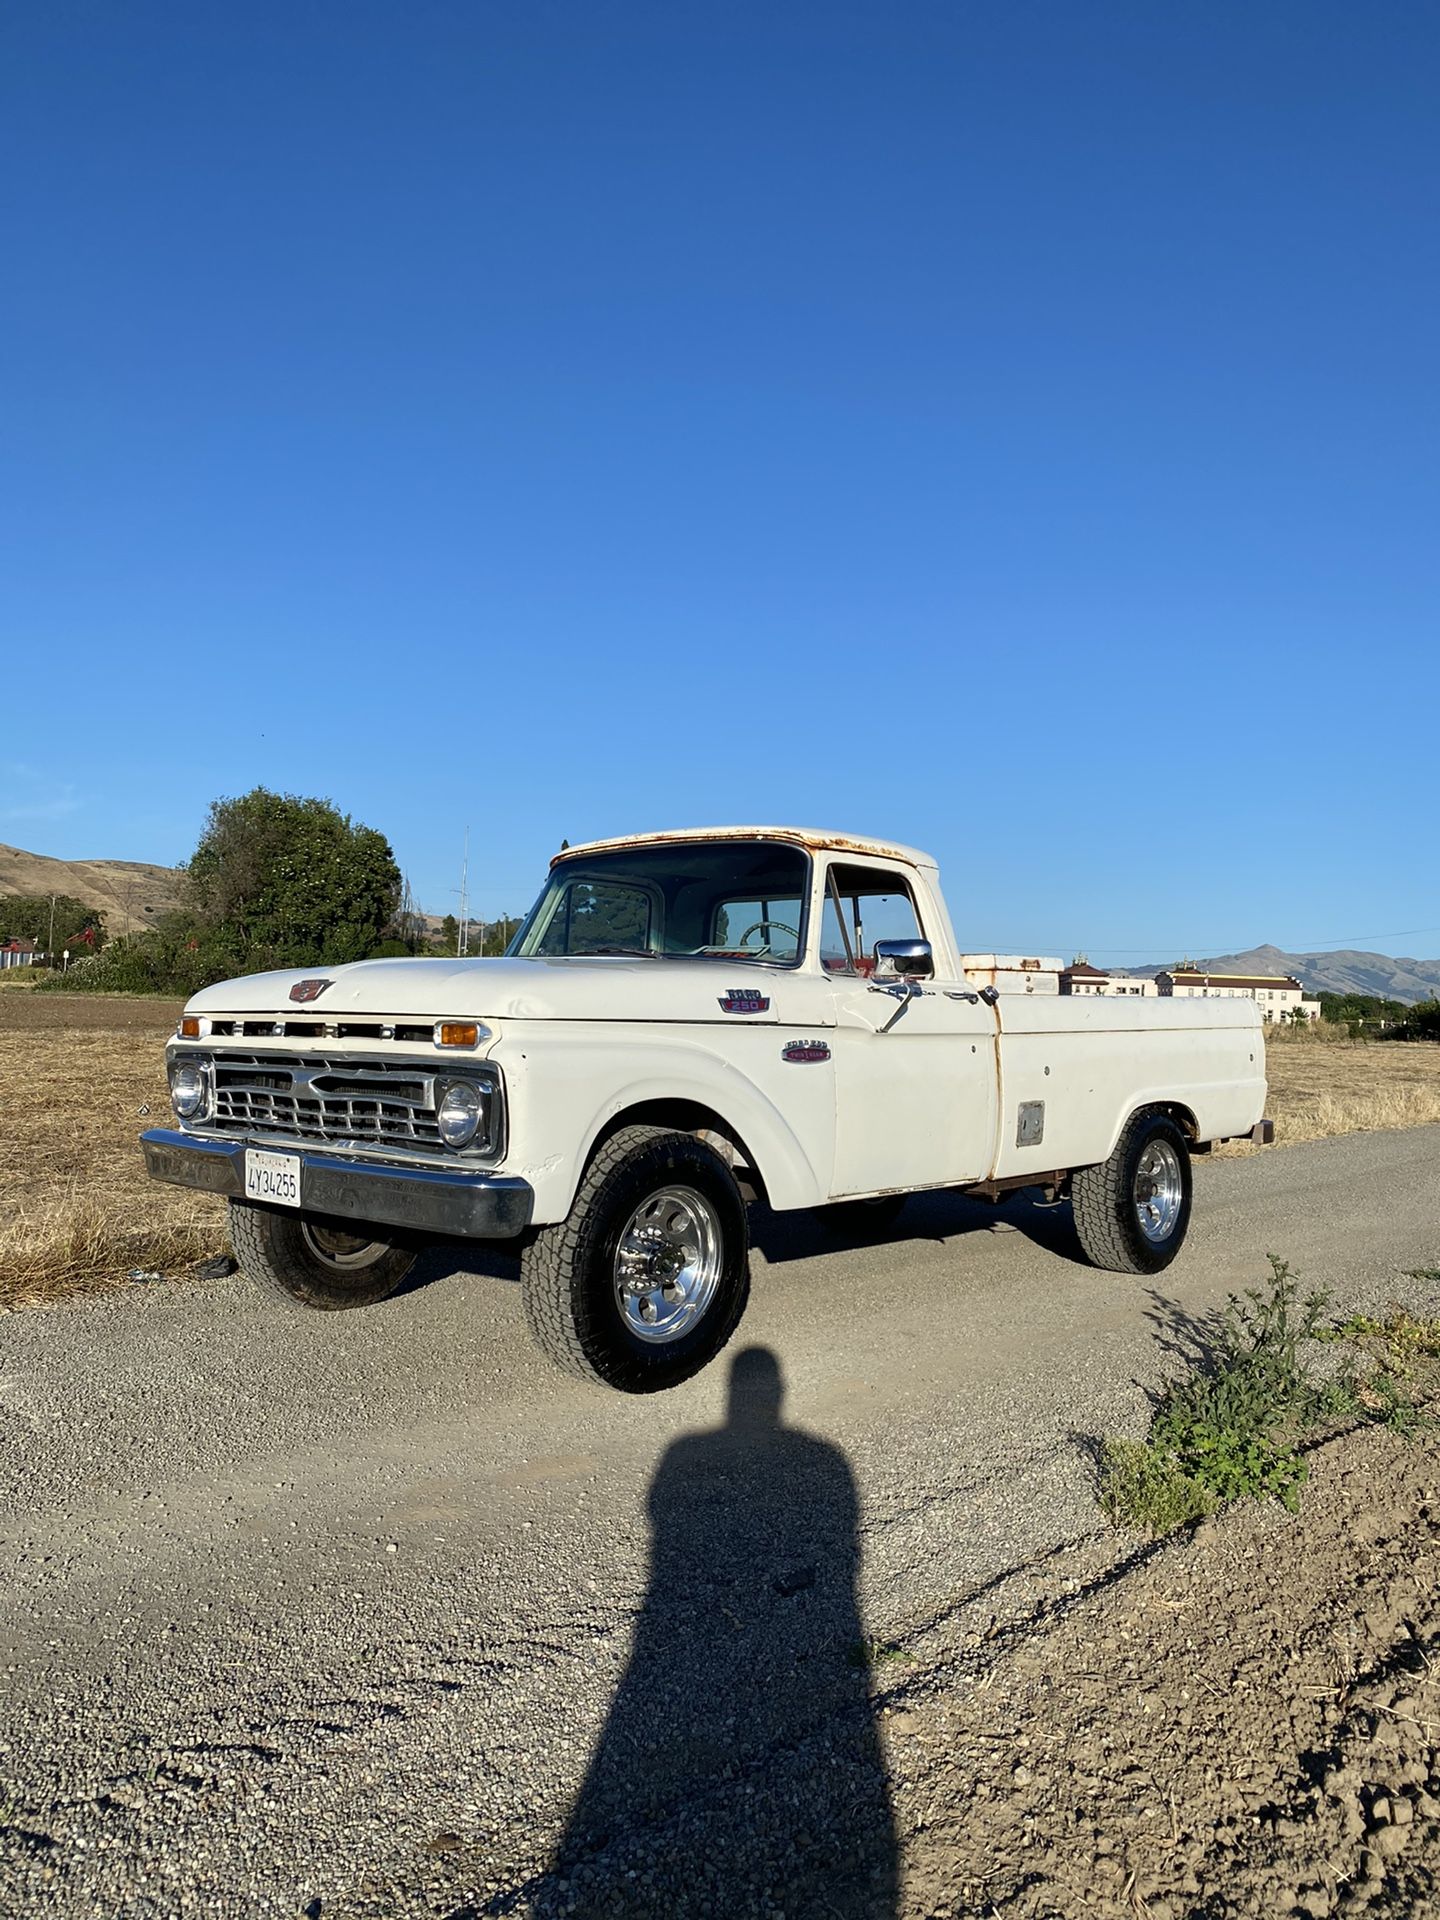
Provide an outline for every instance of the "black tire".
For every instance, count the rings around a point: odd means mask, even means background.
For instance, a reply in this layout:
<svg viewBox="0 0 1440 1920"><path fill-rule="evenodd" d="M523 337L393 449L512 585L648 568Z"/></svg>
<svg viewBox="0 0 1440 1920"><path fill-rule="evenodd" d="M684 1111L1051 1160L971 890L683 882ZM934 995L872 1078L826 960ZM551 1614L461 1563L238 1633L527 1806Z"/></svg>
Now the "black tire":
<svg viewBox="0 0 1440 1920"><path fill-rule="evenodd" d="M1192 1172L1187 1138L1175 1121L1161 1113L1143 1112L1130 1119L1112 1155L1103 1163L1077 1171L1072 1178L1073 1215L1083 1250L1095 1266L1120 1273L1153 1274L1167 1267L1178 1253L1186 1237L1192 1205ZM1153 1180L1140 1169L1153 1147L1159 1164L1170 1177L1170 1194L1162 1200L1144 1197Z"/></svg>
<svg viewBox="0 0 1440 1920"><path fill-rule="evenodd" d="M376 1304L394 1292L408 1274L416 1258L415 1250L388 1239L367 1237L377 1231L354 1223L233 1200L229 1201L229 1226L233 1251L242 1270L264 1290L315 1310L340 1310Z"/></svg>
<svg viewBox="0 0 1440 1920"><path fill-rule="evenodd" d="M586 1171L566 1221L540 1229L521 1257L522 1295L530 1330L541 1351L565 1372L630 1394L665 1390L696 1374L725 1347L743 1314L749 1291L747 1211L730 1168L712 1148L690 1135L647 1125L621 1129L602 1145ZM699 1195L718 1240L713 1291L696 1317L672 1338L641 1338L633 1331L617 1294L621 1239L639 1211L655 1196L676 1189Z"/></svg>

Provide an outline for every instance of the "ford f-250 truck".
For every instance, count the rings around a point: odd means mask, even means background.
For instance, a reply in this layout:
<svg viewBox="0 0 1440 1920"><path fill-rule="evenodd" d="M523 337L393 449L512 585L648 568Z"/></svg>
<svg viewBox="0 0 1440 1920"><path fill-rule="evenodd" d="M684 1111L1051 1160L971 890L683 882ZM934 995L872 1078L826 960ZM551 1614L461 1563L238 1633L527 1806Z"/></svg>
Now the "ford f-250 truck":
<svg viewBox="0 0 1440 1920"><path fill-rule="evenodd" d="M176 1126L143 1136L151 1174L227 1197L234 1251L253 1279L313 1308L372 1304L398 1287L424 1243L460 1238L518 1246L527 1319L542 1350L568 1371L631 1393L668 1388L707 1364L734 1332L748 1297L747 1195L780 1210L846 1205L879 1223L911 1193L948 1187L995 1199L1024 1186L1070 1198L1081 1248L1098 1267L1151 1275L1177 1255L1191 1215L1191 1154L1225 1138L1270 1136L1259 1009L1240 1000L1003 995L967 983L934 862L923 853L876 840L784 827L684 830L566 848L503 959L381 959L312 972L269 972L210 986L190 1000L167 1058Z"/></svg>

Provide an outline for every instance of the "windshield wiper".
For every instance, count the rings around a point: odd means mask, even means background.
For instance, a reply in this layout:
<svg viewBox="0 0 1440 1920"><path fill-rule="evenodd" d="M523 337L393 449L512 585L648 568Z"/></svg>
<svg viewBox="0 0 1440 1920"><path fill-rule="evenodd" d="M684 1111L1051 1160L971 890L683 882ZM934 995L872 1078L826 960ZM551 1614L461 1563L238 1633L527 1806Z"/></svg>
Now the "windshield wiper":
<svg viewBox="0 0 1440 1920"><path fill-rule="evenodd" d="M629 947L605 945L586 949L583 954L567 956L568 957L585 957L591 955L656 958L661 956L652 949L638 949Z"/></svg>

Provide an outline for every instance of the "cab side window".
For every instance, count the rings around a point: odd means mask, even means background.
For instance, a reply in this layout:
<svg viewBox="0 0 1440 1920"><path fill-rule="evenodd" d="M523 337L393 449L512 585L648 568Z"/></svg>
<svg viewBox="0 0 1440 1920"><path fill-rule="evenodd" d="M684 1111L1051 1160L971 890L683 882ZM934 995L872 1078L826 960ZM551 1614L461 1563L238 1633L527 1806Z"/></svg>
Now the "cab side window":
<svg viewBox="0 0 1440 1920"><path fill-rule="evenodd" d="M911 893L902 877L886 870L836 864L829 869L821 926L820 957L826 971L868 974L874 971L874 947L877 940L925 938Z"/></svg>

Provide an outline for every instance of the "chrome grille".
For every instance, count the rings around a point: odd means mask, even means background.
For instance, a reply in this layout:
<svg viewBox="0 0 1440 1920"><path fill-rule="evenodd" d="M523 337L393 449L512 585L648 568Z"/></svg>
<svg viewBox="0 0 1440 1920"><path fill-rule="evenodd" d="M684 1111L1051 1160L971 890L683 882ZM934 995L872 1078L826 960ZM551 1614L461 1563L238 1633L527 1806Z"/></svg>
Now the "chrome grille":
<svg viewBox="0 0 1440 1920"><path fill-rule="evenodd" d="M233 1135L270 1135L338 1147L350 1143L395 1151L445 1155L435 1116L438 1082L459 1076L405 1061L337 1059L318 1055L297 1056L216 1051L212 1056L215 1077L214 1110L204 1130ZM491 1085L491 1076L474 1072L463 1076Z"/></svg>

